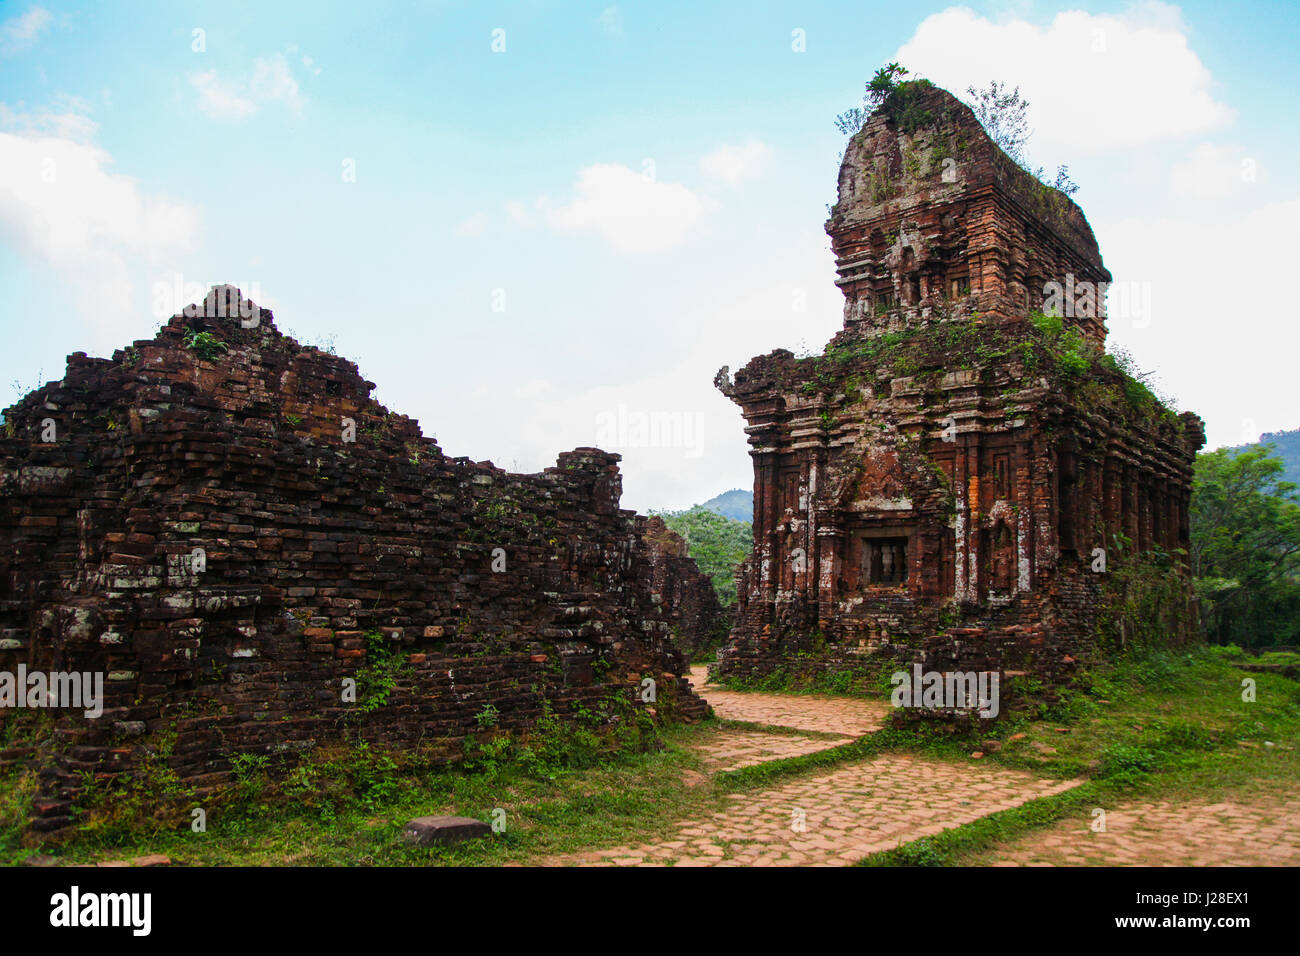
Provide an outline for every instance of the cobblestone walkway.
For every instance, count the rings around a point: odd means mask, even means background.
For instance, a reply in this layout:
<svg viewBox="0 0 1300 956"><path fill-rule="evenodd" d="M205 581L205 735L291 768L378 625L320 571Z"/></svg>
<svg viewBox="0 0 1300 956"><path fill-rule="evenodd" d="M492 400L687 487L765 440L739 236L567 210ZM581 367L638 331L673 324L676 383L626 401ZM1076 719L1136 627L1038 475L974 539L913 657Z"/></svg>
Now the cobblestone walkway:
<svg viewBox="0 0 1300 956"><path fill-rule="evenodd" d="M716 738L697 748L704 758L706 769L712 772L734 770L765 762L799 756L835 747L854 738L849 737L817 738L800 735L787 735L745 730L728 730L718 734Z"/></svg>
<svg viewBox="0 0 1300 956"><path fill-rule="evenodd" d="M804 866L847 865L870 855L1075 786L1079 781L1053 781L986 763L973 767L891 753L756 791L728 795L725 808L706 817L681 821L669 840L564 855L547 861L549 865L690 866ZM985 865L1156 866L1300 865L1300 800L1300 796L1203 803L1170 801L1106 808L1105 832L1093 832L1091 813L997 848L977 862ZM821 733L777 733L748 728L723 730L699 746L707 771L714 773L823 750L879 729L889 711L886 702L804 695L726 691L707 683L707 669L694 667L691 682L721 718Z"/></svg>
<svg viewBox="0 0 1300 956"><path fill-rule="evenodd" d="M673 839L654 844L618 847L552 859L551 864L603 865L758 866L848 865L876 851L932 834L1073 786L1074 782L1039 780L1026 773L981 767L975 774L967 767L891 755L757 792L730 795L729 807L706 818L683 821Z"/></svg>
<svg viewBox="0 0 1300 956"><path fill-rule="evenodd" d="M551 865L734 866L846 865L874 853L1070 787L1075 783L1036 779L1032 774L981 766L977 769L899 755L886 755L758 791L729 795L726 808L705 818L682 821L671 839L659 843L619 847L552 858ZM886 702L805 695L725 691L708 684L706 668L692 668L691 682L721 718L820 732L819 736L772 733L746 729L725 730L700 748L707 768L713 773L835 747L881 727L889 709Z"/></svg>
<svg viewBox="0 0 1300 956"><path fill-rule="evenodd" d="M1300 866L1300 797L1254 802L1247 806L1231 802L1135 804L1106 810L1105 832L1093 832L1093 816L1069 821L1001 847L982 862L997 866L1126 866L1226 866L1237 865Z"/></svg>
<svg viewBox="0 0 1300 956"><path fill-rule="evenodd" d="M706 698L720 718L843 735L847 738L856 738L881 728L890 705L884 701L804 695L726 691L707 683L707 667L697 666L691 668L690 680L698 694Z"/></svg>

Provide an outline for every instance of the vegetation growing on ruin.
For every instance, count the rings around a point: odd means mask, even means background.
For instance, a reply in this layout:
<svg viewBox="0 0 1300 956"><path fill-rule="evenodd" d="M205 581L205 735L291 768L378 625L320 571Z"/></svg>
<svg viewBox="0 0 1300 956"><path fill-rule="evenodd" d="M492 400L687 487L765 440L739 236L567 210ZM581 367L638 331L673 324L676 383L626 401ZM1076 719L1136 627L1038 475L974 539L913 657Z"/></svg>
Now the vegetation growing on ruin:
<svg viewBox="0 0 1300 956"><path fill-rule="evenodd" d="M1182 644L1199 639L1195 601L1189 595L1184 551L1169 552L1157 546L1141 554L1136 553L1132 541L1121 534L1116 534L1106 549L1106 572L1102 580L1102 599L1098 619L1098 636L1103 646L1117 652L1139 648L1152 649Z"/></svg>
<svg viewBox="0 0 1300 956"><path fill-rule="evenodd" d="M364 637L366 648L365 664L356 671L356 705L360 713L368 714L386 705L390 694L401 678L409 676L412 672L403 649L377 631L370 631Z"/></svg>
<svg viewBox="0 0 1300 956"><path fill-rule="evenodd" d="M798 360L788 376L805 397L886 393L890 379L917 377L935 385L944 375L956 370L977 371L986 376L1002 371L1011 376L1010 389L1034 387L1045 377L1053 390L1077 399L1086 408L1105 411L1148 429L1163 426L1181 431L1182 421L1148 387L1130 357L1122 351L1104 352L1091 345L1077 329L1066 325L1062 319L1035 311L1026 322L1014 326L986 325L977 317L936 320L858 340L829 345L823 355Z"/></svg>
<svg viewBox="0 0 1300 956"><path fill-rule="evenodd" d="M910 133L934 121L933 116L921 103L922 95L934 84L923 78L904 79L910 74L907 69L895 62L883 67L867 82L861 107L854 107L836 117L835 122L840 132L850 135L857 132L876 110L884 111L903 132Z"/></svg>
<svg viewBox="0 0 1300 956"><path fill-rule="evenodd" d="M1029 175L1025 178L1033 185L1028 197L1040 213L1054 220L1066 215L1073 206L1067 199L1080 189L1069 175L1068 166L1061 164L1051 178L1042 166L1031 167L1024 148L1032 132L1028 122L1028 103L1018 88L994 80L983 88L967 87L967 103L992 142L999 147L1011 165ZM936 116L924 105L925 95L934 86L928 79L910 76L910 71L895 61L878 70L866 85L862 104L837 115L834 122L839 131L850 136L858 132L875 112L881 112L889 118L901 133L910 135L936 122ZM952 144L946 137L939 137L932 147L928 167L931 172L941 168L943 160L966 150L967 143ZM867 191L876 203L888 198L891 192L890 183L868 173ZM904 149L903 169L911 178L918 178L925 171L918 154Z"/></svg>
<svg viewBox="0 0 1300 956"><path fill-rule="evenodd" d="M22 709L7 713L0 725L0 751L18 759L0 761L0 862L11 859L22 845L24 832L31 818L32 804L39 797L40 779L36 769L25 765L21 757L51 749L57 745L58 735L55 717L49 709Z"/></svg>
<svg viewBox="0 0 1300 956"><path fill-rule="evenodd" d="M227 344L211 332L205 331L201 332L191 329L186 332L184 339L184 346L192 351L200 358L209 361L214 361L228 350Z"/></svg>

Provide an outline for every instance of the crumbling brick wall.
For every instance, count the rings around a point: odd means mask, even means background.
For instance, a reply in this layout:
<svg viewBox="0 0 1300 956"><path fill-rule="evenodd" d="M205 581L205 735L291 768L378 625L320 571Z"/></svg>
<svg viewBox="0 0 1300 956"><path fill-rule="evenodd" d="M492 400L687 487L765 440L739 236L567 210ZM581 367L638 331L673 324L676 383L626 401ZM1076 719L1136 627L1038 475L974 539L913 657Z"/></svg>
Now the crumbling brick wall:
<svg viewBox="0 0 1300 956"><path fill-rule="evenodd" d="M839 199L827 224L846 301L844 327L820 355L799 360L783 349L754 359L733 376L724 367L716 383L744 411L754 467L754 551L740 572L736 626L719 656L721 673L749 676L802 665L814 647L845 663L887 658L936 670L1030 672L1050 685L1064 682L1093 643L1103 602L1098 550L1117 561L1116 543L1127 541L1124 554L1186 550L1193 461L1205 433L1194 413L1174 414L1105 356L1104 284L1111 279L1083 213L1068 197L1016 166L986 135L969 109L943 90L921 83L908 88L902 109L881 108L851 140L840 172ZM1042 311L1053 282L1068 292L1054 331Z"/></svg>
<svg viewBox="0 0 1300 956"><path fill-rule="evenodd" d="M716 591L709 579L700 573L693 559L689 558L687 541L667 526L658 515L647 518L641 535L649 550L653 591L660 596L671 617L677 642L683 651L692 652L699 650L714 637L715 631L723 626L724 616Z"/></svg>
<svg viewBox="0 0 1300 956"><path fill-rule="evenodd" d="M209 300L171 319L155 337L102 359L70 355L65 375L7 409L0 464L0 670L91 671L107 675L104 713L97 721L62 712L68 746L51 766L38 828L66 827L77 771L128 771L141 736L174 724L177 734L170 765L182 778L204 784L224 779L233 753L299 753L353 728L367 739L395 746L428 745L453 758L486 710L505 729L527 728L546 708L560 714L619 694L638 706L643 677L657 681L657 710L694 719L708 709L690 690L672 632L688 640L709 624L709 608L680 599L710 585L689 560L645 539L646 520L620 508L619 456L588 447L567 452L540 474L511 474L489 464L448 458L414 421L377 405L355 364L280 335L269 311L252 309L256 319L230 318ZM383 703L345 700L340 688L375 656L400 649L402 667ZM222 343L186 342L204 332Z"/></svg>

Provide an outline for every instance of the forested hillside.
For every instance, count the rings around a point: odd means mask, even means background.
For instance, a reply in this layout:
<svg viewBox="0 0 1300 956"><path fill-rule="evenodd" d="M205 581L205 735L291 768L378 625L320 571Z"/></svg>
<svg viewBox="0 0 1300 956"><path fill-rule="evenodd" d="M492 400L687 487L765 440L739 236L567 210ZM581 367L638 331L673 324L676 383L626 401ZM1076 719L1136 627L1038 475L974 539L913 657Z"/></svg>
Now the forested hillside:
<svg viewBox="0 0 1300 956"><path fill-rule="evenodd" d="M1300 428L1296 429L1263 434L1257 444L1241 446L1232 450L1239 451L1267 445L1272 445L1272 455L1282 462L1283 468L1283 478L1300 486Z"/></svg>
<svg viewBox="0 0 1300 956"><path fill-rule="evenodd" d="M698 505L688 510L674 513L651 512L660 515L668 527L686 539L689 553L704 573L709 576L724 607L732 606L736 601L735 568L750 552L752 541L751 522L734 520L717 513L704 505Z"/></svg>

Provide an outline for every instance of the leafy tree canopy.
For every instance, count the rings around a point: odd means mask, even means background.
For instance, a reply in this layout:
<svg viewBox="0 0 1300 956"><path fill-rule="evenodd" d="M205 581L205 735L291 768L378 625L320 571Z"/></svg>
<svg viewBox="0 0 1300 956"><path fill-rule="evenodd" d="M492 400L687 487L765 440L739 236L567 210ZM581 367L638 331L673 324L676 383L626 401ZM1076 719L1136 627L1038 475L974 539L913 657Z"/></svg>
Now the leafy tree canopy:
<svg viewBox="0 0 1300 956"><path fill-rule="evenodd" d="M1300 632L1300 505L1295 484L1282 479L1283 463L1273 456L1271 446L1256 446L1240 452L1224 449L1197 456L1191 511L1191 567L1206 608L1204 625L1211 641L1247 645L1294 643Z"/></svg>
<svg viewBox="0 0 1300 956"><path fill-rule="evenodd" d="M750 523L732 520L700 506L685 511L673 513L650 512L659 515L667 526L686 540L689 554L701 569L711 579L722 606L730 606L736 602L736 589L734 577L737 565L749 554L752 544L752 527Z"/></svg>

